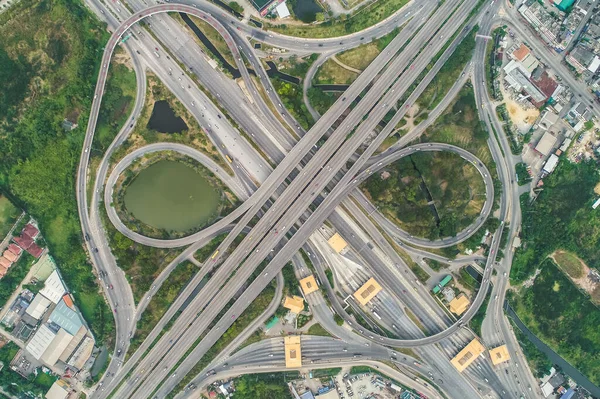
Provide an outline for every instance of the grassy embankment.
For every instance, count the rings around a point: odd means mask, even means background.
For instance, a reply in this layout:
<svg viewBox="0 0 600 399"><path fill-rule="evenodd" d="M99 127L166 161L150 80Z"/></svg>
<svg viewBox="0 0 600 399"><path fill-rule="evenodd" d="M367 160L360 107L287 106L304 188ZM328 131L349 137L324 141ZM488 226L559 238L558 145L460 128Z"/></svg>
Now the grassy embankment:
<svg viewBox="0 0 600 399"><path fill-rule="evenodd" d="M178 265L169 275L158 291L157 291L144 311L141 318L138 322L135 334L132 338L129 352L134 353L151 331L157 324L169 307L175 300L181 291L182 291L198 270L196 266L190 262L186 261Z"/></svg>
<svg viewBox="0 0 600 399"><path fill-rule="evenodd" d="M0 105L1 124L0 131L0 187L16 198L19 205L39 221L42 232L63 276L84 316L90 325L99 344L106 342L114 331L113 317L100 292L82 245L82 238L75 197L75 179L103 46L109 36L101 25L79 1L67 2L63 0L22 0L0 16L0 85L2 89ZM77 123L79 127L67 132L61 127L65 118Z"/></svg>
<svg viewBox="0 0 600 399"><path fill-rule="evenodd" d="M377 23L390 16L407 4L409 0L380 0L359 8L350 15L343 14L337 17L321 23L309 25L284 24L278 25L265 24L265 29L267 29L287 35L301 37L323 38L330 37L342 36L361 31Z"/></svg>

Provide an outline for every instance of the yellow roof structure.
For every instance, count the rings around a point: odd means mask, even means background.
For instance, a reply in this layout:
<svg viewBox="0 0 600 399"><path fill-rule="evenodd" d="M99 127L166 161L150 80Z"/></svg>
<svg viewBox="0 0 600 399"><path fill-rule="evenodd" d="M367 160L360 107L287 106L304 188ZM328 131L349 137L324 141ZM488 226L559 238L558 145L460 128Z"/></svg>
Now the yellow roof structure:
<svg viewBox="0 0 600 399"><path fill-rule="evenodd" d="M285 348L285 356L286 368L296 368L301 367L301 349L300 336L288 336L284 338Z"/></svg>
<svg viewBox="0 0 600 399"><path fill-rule="evenodd" d="M311 275L299 281L303 292L305 296L319 289L315 279L313 275Z"/></svg>
<svg viewBox="0 0 600 399"><path fill-rule="evenodd" d="M335 233L328 241L330 245L337 253L341 253L347 246L347 242L343 239L339 233Z"/></svg>
<svg viewBox="0 0 600 399"><path fill-rule="evenodd" d="M302 297L294 295L293 297L286 296L283 306L288 309L294 313L299 314L304 308L304 301Z"/></svg>
<svg viewBox="0 0 600 399"><path fill-rule="evenodd" d="M489 350L489 352L493 365L497 365L506 361L510 360L510 355L508 351L508 349L506 345L502 345L500 346Z"/></svg>
<svg viewBox="0 0 600 399"><path fill-rule="evenodd" d="M460 295L456 297L451 301L450 300L449 307L450 311L458 315L460 315L464 313L468 308L470 304L470 301L463 292Z"/></svg>
<svg viewBox="0 0 600 399"><path fill-rule="evenodd" d="M461 372L465 370L474 360L486 350L476 337L452 359L451 362L458 371Z"/></svg>
<svg viewBox="0 0 600 399"><path fill-rule="evenodd" d="M374 278L370 278L365 284L354 293L355 298L360 304L365 305L378 293L382 290L382 287L376 282Z"/></svg>

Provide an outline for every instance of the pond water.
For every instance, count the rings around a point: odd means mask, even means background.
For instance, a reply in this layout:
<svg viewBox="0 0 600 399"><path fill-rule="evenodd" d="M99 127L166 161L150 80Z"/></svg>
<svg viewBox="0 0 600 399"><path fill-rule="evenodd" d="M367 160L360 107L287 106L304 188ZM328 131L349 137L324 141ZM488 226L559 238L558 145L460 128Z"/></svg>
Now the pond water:
<svg viewBox="0 0 600 399"><path fill-rule="evenodd" d="M206 223L216 216L219 207L220 197L220 192L211 186L207 180L190 167L180 162L163 160L156 163L141 171L126 189L124 199L125 208L133 215L142 222L156 228L179 232L184 232Z"/></svg>
<svg viewBox="0 0 600 399"><path fill-rule="evenodd" d="M174 112L167 101L163 100L155 102L151 116L147 126L150 129L163 133L176 133L188 130L188 127L182 118L178 117Z"/></svg>
<svg viewBox="0 0 600 399"><path fill-rule="evenodd" d="M297 18L306 23L310 23L316 21L316 14L323 11L319 4L314 0L297 0L293 3L292 8L294 13Z"/></svg>

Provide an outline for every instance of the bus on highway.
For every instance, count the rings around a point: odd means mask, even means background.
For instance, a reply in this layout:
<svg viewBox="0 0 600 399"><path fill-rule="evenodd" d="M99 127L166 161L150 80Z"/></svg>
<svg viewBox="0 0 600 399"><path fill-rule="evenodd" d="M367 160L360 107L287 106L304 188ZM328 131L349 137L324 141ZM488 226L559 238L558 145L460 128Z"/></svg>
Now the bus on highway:
<svg viewBox="0 0 600 399"><path fill-rule="evenodd" d="M216 250L212 256L211 259L215 259L219 252L219 250Z"/></svg>
<svg viewBox="0 0 600 399"><path fill-rule="evenodd" d="M226 154L225 156L228 162L231 163L233 162L229 155Z"/></svg>

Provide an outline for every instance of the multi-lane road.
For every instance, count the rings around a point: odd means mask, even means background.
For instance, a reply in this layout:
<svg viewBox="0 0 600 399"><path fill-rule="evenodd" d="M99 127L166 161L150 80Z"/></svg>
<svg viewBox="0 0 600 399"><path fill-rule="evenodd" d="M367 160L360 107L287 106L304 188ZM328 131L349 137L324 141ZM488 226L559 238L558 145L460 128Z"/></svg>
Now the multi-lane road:
<svg viewBox="0 0 600 399"><path fill-rule="evenodd" d="M131 161L145 152L175 150L199 160L215 173L244 203L231 214L216 224L194 235L177 240L153 240L130 231L119 220L112 207L106 206L110 220L125 234L147 245L175 247L198 243L218 231L233 230L203 272L221 264L208 283L175 322L144 357L139 352L121 369L116 361L110 367L106 384L97 396L104 397L123 382L116 392L119 397L161 397L167 394L299 249L310 236L353 190L372 173L399 158L418 151L455 151L478 169L485 183L486 202L476 222L457 236L431 243L396 231L396 235L421 246L444 247L465 240L480 227L492 210L493 180L481 162L465 151L434 143L406 148L396 147L392 153L373 158L372 154L428 83L426 78L402 105L387 128L376 137L361 154L356 151L388 111L392 108L447 41L465 21L475 1L412 4L386 20L367 30L340 38L324 39L298 39L253 28L232 18L214 5L203 1L190 1L191 6L168 4L148 7L143 0L130 2L135 14L109 6L114 30L104 55L78 174L78 204L84 230L89 237L88 248L98 271L109 270L119 283L107 291L111 305L117 312L117 342L123 342L132 328L135 312L131 292L108 248L97 214L102 190L105 204L110 204L114 182ZM230 141L226 148L238 146L239 164L247 173L234 169L234 177L206 157L170 144L159 144L142 149L120 161L107 179L110 156L105 156L92 191L91 208L87 208L87 168L92 140L111 54L119 39L130 28L137 33L135 41L128 43L138 78L138 95L131 120L133 125L143 103L145 78L140 59L160 76L205 128L224 130ZM403 24L402 31L331 108L308 132L304 132L282 106L264 71L243 35L300 53L317 52L331 54L360 44L386 33ZM216 95L220 104L217 108L204 93L199 92L190 71L200 53L183 49L181 27L164 13L170 11L190 13L208 21L224 36L235 58L253 101L235 85L220 76L207 82L210 93L218 93L221 86L229 88ZM361 330L353 335L362 339L392 346L422 347L455 336L463 336L462 328L478 309L488 290L504 224L494 235L482 285L471 307L458 322L445 326L440 315L431 326L439 332L429 336L396 339ZM169 57L153 56L154 38L135 27L142 18L150 18L155 34L163 26L167 29L157 35L173 56L189 69L184 71ZM258 74L260 82L288 127L284 128L259 96L241 61L242 52ZM261 157L228 123L214 124L222 106L252 137L263 148L269 159ZM491 139L490 147L507 194L515 168L504 159L495 140ZM504 220L511 216L511 238L518 223L518 202L511 197L502 201L501 211ZM260 264L266 267L223 315L224 307ZM257 213L263 215L235 249L230 246ZM107 154L123 143L130 130L128 121ZM507 279L499 279L494 288L504 294ZM394 229L384 217L375 220L386 230ZM487 104L486 93L478 91L478 104ZM444 107L437 107L426 122L430 124ZM490 112L484 115L485 123L498 123ZM420 126L408 134L416 138L427 125ZM475 66L475 87L483 69ZM471 67L469 63L460 81L467 80ZM315 145L325 134L330 135L321 147ZM221 134L210 131L211 140L219 141ZM442 66L454 46L435 65ZM342 310L336 309L351 324L353 319ZM182 260L194 252L188 247L181 256ZM151 341L145 342L147 348L158 335L160 324ZM182 74L178 81L171 77L174 71ZM360 95L362 99L350 109L349 105ZM279 163L272 172L267 161ZM236 102L248 111L235 111ZM212 127L203 113L212 114ZM450 92L455 93L462 83L457 82ZM307 210L309 204L317 204L312 213ZM91 2L99 10L107 5ZM252 180L261 184L251 191ZM499 385L493 389L498 393L503 391ZM180 364L189 349L193 351ZM160 383L169 375L168 383ZM185 299L185 291L178 300ZM485 19L490 26L491 17Z"/></svg>

